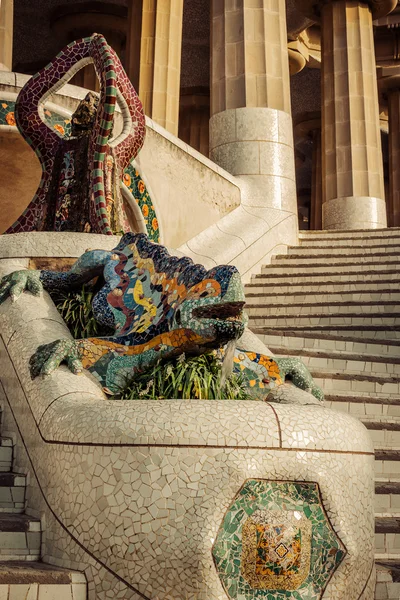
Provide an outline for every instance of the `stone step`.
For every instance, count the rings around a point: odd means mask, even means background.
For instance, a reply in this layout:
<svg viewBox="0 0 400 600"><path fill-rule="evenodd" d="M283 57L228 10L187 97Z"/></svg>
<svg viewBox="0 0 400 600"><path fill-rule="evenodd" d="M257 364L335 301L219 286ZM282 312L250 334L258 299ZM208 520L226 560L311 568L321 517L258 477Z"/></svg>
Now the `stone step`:
<svg viewBox="0 0 400 600"><path fill-rule="evenodd" d="M250 283L246 284L245 289L246 295L251 294L267 295L273 297L291 295L289 296L327 295L334 293L340 294L353 293L378 293L399 292L400 277L390 275L390 279L385 279L373 277L359 278L357 279L355 275L350 278L337 278L334 282L331 277L309 277L304 281L294 279L292 283L288 283L281 279L276 281L269 278L264 278L260 275L253 275Z"/></svg>
<svg viewBox="0 0 400 600"><path fill-rule="evenodd" d="M382 375L378 376L370 375L354 375L327 369L322 370L311 369L311 373L315 381L324 391L328 395L332 393L340 394L343 392L350 392L356 395L360 393L374 395L386 396L390 398L400 396L400 379Z"/></svg>
<svg viewBox="0 0 400 600"><path fill-rule="evenodd" d="M300 358L309 365L332 368L338 367L342 368L342 363L337 363L336 360L347 361L351 362L347 367L352 371L380 372L398 374L400 366L400 355L394 356L375 354L370 354L359 352L349 352L345 350L341 351L326 349L301 348L297 349L269 344L268 346L275 356L294 356ZM353 362L363 362L364 365L358 364L354 366Z"/></svg>
<svg viewBox="0 0 400 600"><path fill-rule="evenodd" d="M400 417L375 417L371 415L364 417L359 418L369 431L370 435L375 447L383 449L383 448L400 447Z"/></svg>
<svg viewBox="0 0 400 600"><path fill-rule="evenodd" d="M393 511L400 511L400 478L390 478L380 477L375 479L375 511L378 513L385 513Z"/></svg>
<svg viewBox="0 0 400 600"><path fill-rule="evenodd" d="M275 329L270 331L262 329L268 333L259 333L260 338L275 354L280 354L290 352L297 355L304 349L303 351L351 353L362 356L369 355L375 355L388 356L388 359L400 357L400 342L396 341L388 341L384 343L380 340L357 338L347 339L343 339L343 336L333 334L329 332L314 332L309 334L301 332L279 330Z"/></svg>
<svg viewBox="0 0 400 600"><path fill-rule="evenodd" d="M386 259L376 263L371 260L362 263L362 269L361 265L354 261L348 263L343 260L327 264L322 261L320 263L316 262L307 261L303 264L296 264L296 261L292 264L285 265L272 263L261 267L261 276L268 277L278 276L283 277L293 276L299 277L320 275L333 276L349 276L353 274L368 274L380 277L393 274L398 276L400 264L399 258L397 255L396 260L390 261Z"/></svg>
<svg viewBox="0 0 400 600"><path fill-rule="evenodd" d="M400 512L392 511L381 513L376 513L375 520L375 543L376 553L383 554L389 557L400 553Z"/></svg>
<svg viewBox="0 0 400 600"><path fill-rule="evenodd" d="M337 240L345 239L350 240L360 239L361 238L366 240L380 238L385 239L395 237L400 237L400 228L382 228L378 229L370 229L348 230L317 230L303 231L299 233L299 241L310 241L318 239L327 240L332 239L336 245Z"/></svg>
<svg viewBox="0 0 400 600"><path fill-rule="evenodd" d="M374 464L375 478L384 478L396 479L400 478L400 446L394 446L391 448L375 446L375 460Z"/></svg>
<svg viewBox="0 0 400 600"><path fill-rule="evenodd" d="M2 437L0 439L0 473L5 473L11 472L12 468L13 460L13 450L14 444L12 438Z"/></svg>
<svg viewBox="0 0 400 600"><path fill-rule="evenodd" d="M395 417L400 417L400 397L374 394L370 395L367 393L354 393L350 391L346 391L338 392L332 391L325 393L325 405L334 410L347 413L362 420L367 419L383 419Z"/></svg>
<svg viewBox="0 0 400 600"><path fill-rule="evenodd" d="M299 242L299 248L335 248L346 247L350 248L362 246L365 247L384 246L386 247L395 246L400 244L400 237L397 231L396 235L387 236L385 235L370 237L361 236L352 238L350 237L343 237L334 239L330 237L317 236L313 237L300 237Z"/></svg>
<svg viewBox="0 0 400 600"><path fill-rule="evenodd" d="M324 245L319 246L314 244L306 245L306 242L302 242L300 246L289 246L285 255L276 255L276 258L297 257L301 257L308 256L313 258L317 256L352 256L357 257L372 254L382 255L394 253L400 256L400 236L397 238L385 240L368 240L368 244L363 240L357 241L353 244L348 244L339 245L335 243L330 246Z"/></svg>
<svg viewBox="0 0 400 600"><path fill-rule="evenodd" d="M377 291L373 285L370 290L365 290L358 292L353 290L349 291L343 291L339 288L336 292L330 291L312 291L291 292L288 285L286 293L271 293L267 291L269 287L257 289L254 292L252 287L245 287L247 306L263 306L270 307L293 306L303 307L306 306L318 306L327 304L334 305L351 305L358 306L361 304L384 303L391 304L400 304L400 293L397 286L397 291Z"/></svg>
<svg viewBox="0 0 400 600"><path fill-rule="evenodd" d="M38 562L14 562L0 563L0 599L19 600L87 600L87 583L84 573L60 568Z"/></svg>
<svg viewBox="0 0 400 600"><path fill-rule="evenodd" d="M262 266L262 272L268 272L271 266L280 266L284 268L296 267L297 266L302 269L307 268L318 268L329 265L333 267L340 266L344 267L362 265L381 265L386 267L395 264L399 265L399 253L394 252L386 253L369 253L365 252L361 255L336 254L336 249L329 249L332 251L319 255L314 254L304 255L299 254L277 255L273 256L271 260L271 265Z"/></svg>
<svg viewBox="0 0 400 600"><path fill-rule="evenodd" d="M317 325L295 324L288 322L282 322L282 318L279 324L275 325L269 321L267 325L255 325L253 320L250 324L250 329L259 336L271 335L281 335L286 333L292 336L299 335L302 337L320 337L324 334L330 334L330 337L341 338L345 341L365 341L369 343L376 340L379 344L400 342L400 334L399 327L392 324L391 326L387 323L384 325L371 325L363 324L351 325L347 324L343 325L339 325L330 323L320 323Z"/></svg>
<svg viewBox="0 0 400 600"><path fill-rule="evenodd" d="M23 514L19 515L6 513L0 513L0 561L35 561L39 560L41 552L41 521Z"/></svg>
<svg viewBox="0 0 400 600"><path fill-rule="evenodd" d="M279 353L272 348L274 356L296 357L300 358L310 371L322 369L328 372L335 372L344 373L348 375L387 376L400 380L400 358L390 360L388 357L373 356L367 357L358 356L352 353L328 352L324 353L320 352L311 352L306 350L298 352L290 352Z"/></svg>
<svg viewBox="0 0 400 600"><path fill-rule="evenodd" d="M376 562L376 584L374 600L400 600L400 582L393 576L393 572L398 572L400 565L400 555L399 557L399 563L394 563L391 567L390 563L380 562Z"/></svg>
<svg viewBox="0 0 400 600"><path fill-rule="evenodd" d="M311 315L292 315L280 314L275 311L269 311L268 313L263 309L264 314L252 317L249 324L251 328L266 326L269 327L281 327L298 330L301 327L309 329L313 328L320 329L328 328L331 332L344 327L354 329L363 329L379 327L380 329L397 331L400 325L400 312L394 312L389 315L377 312L372 312L365 315L355 312L353 306L353 311L348 313L343 312L338 314L332 314L320 312L315 312Z"/></svg>
<svg viewBox="0 0 400 600"><path fill-rule="evenodd" d="M4 512L9 513L20 513L24 512L25 506L26 475L24 475L13 473L0 473L0 513Z"/></svg>
<svg viewBox="0 0 400 600"><path fill-rule="evenodd" d="M285 285L291 285L294 289L291 291L302 290L307 290L309 285L313 286L320 285L327 286L331 285L340 286L338 289L354 289L359 289L354 286L362 285L365 289L369 289L377 283L385 284L385 288L388 284L400 283L399 271L395 269L389 269L384 271L383 269L367 270L367 269L350 272L327 270L317 273L300 271L293 269L289 274L284 268L281 273L272 272L252 275L250 285L264 286L269 289L274 286L278 290Z"/></svg>
<svg viewBox="0 0 400 600"><path fill-rule="evenodd" d="M362 317L374 314L391 316L394 314L400 315L399 309L400 303L395 301L378 303L372 302L330 302L330 298L326 297L324 302L305 304L296 304L270 305L252 301L247 302L245 308L246 312L251 320L260 318L267 319L273 316L291 316L296 315L300 317L312 317L315 315L344 315L342 316L353 315Z"/></svg>

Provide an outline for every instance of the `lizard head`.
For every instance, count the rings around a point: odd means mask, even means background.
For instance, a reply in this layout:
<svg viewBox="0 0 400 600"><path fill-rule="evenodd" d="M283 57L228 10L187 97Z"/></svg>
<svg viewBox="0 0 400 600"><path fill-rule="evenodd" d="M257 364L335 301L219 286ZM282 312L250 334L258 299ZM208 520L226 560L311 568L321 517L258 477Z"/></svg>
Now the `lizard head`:
<svg viewBox="0 0 400 600"><path fill-rule="evenodd" d="M179 304L175 308L172 325L172 329L184 328L192 331L203 339L204 346L211 347L220 346L231 340L239 338L243 333L246 323L246 318L243 308L245 303L243 288L239 274L236 268L232 266L219 266L205 273L204 278L189 288Z"/></svg>

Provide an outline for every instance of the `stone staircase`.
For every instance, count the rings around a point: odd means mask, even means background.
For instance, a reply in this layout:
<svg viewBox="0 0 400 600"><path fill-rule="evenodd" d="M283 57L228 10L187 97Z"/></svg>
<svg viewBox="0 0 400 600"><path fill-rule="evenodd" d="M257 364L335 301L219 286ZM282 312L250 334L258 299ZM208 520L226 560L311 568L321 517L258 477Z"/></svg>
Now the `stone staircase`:
<svg viewBox="0 0 400 600"><path fill-rule="evenodd" d="M42 530L41 521L25 513L27 476L13 471L14 461L14 446L12 438L0 437L0 600L86 600L87 596L86 578L84 574L40 563L41 552Z"/></svg>
<svg viewBox="0 0 400 600"><path fill-rule="evenodd" d="M375 600L400 600L400 227L381 230L355 231L313 231L300 234L300 245L289 249L288 254L274 257L271 264L262 268L261 274L253 276L246 288L247 309L250 319L249 326L277 356L299 356L308 367L319 385L324 389L327 405L336 410L347 412L359 418L370 431L375 447L376 485L376 548L377 582Z"/></svg>

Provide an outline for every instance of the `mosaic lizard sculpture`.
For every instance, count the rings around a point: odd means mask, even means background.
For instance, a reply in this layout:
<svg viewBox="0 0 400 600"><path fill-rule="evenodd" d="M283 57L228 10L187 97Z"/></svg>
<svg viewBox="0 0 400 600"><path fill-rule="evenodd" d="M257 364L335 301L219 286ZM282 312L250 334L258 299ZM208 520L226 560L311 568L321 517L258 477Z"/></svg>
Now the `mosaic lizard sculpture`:
<svg viewBox="0 0 400 600"><path fill-rule="evenodd" d="M125 232L130 230L120 190L120 183L124 170L142 147L145 135L145 119L141 103L116 54L102 35L95 34L90 37L75 41L62 50L57 57L28 81L19 93L15 110L16 121L19 131L36 153L41 163L42 175L38 190L25 211L6 233L37 231L82 231L106 234ZM72 135L68 139L46 125L43 112L45 103L49 96L71 79L75 72L92 61L100 81L100 97L89 93L72 117ZM120 105L123 119L123 131L113 140L112 133L117 100Z"/></svg>
<svg viewBox="0 0 400 600"><path fill-rule="evenodd" d="M39 348L30 361L32 377L50 373L64 360L75 374L84 367L96 377L105 393L116 394L128 379L148 368L160 359L183 354L198 354L223 346L231 340L237 340L242 334L246 325L244 293L239 273L234 266L219 266L208 271L187 257L179 258L170 255L164 247L153 243L143 234L127 233L113 251L91 250L83 254L68 272L36 271L17 271L0 280L0 303L9 295L15 300L25 289L37 296L44 288L49 291L79 288L95 277L104 277L104 284L93 300L93 314L99 323L115 330L114 336L73 340L59 340ZM322 392L315 384L306 367L297 359L278 359L236 348L233 367L245 376L255 398L265 398L269 391L289 378L301 389L310 391L317 399L322 399Z"/></svg>

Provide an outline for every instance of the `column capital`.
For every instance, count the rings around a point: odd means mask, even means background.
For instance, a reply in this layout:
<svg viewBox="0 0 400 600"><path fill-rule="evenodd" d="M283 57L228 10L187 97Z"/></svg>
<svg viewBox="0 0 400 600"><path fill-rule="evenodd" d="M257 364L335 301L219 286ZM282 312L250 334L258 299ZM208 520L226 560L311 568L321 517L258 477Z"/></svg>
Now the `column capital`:
<svg viewBox="0 0 400 600"><path fill-rule="evenodd" d="M297 8L306 16L316 21L320 21L323 10L323 7L333 2L347 1L349 4L357 0L296 0ZM397 0L367 0L362 4L367 4L370 9L373 20L384 17L395 9L397 5Z"/></svg>
<svg viewBox="0 0 400 600"><path fill-rule="evenodd" d="M289 40L288 43L289 71L290 75L294 75L301 71L305 66L308 60L309 56L308 50L304 43L299 39L293 40Z"/></svg>

